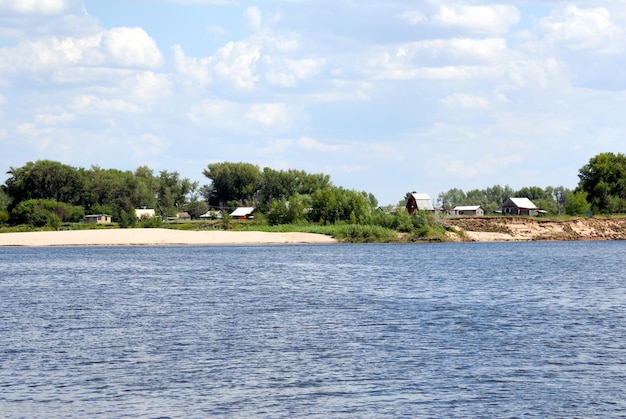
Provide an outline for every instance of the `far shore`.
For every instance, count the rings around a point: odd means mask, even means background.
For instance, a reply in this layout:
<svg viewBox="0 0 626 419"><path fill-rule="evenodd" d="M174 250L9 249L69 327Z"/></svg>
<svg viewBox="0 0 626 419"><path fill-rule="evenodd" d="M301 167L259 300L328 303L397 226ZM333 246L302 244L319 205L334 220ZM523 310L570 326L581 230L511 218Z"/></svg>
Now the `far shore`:
<svg viewBox="0 0 626 419"><path fill-rule="evenodd" d="M128 246L141 245L146 246L169 245L245 245L268 244L314 244L337 243L332 237L320 234L292 232L221 231L186 231L157 228L137 228L130 229L84 230L5 233L0 234L0 247L11 247L76 246Z"/></svg>

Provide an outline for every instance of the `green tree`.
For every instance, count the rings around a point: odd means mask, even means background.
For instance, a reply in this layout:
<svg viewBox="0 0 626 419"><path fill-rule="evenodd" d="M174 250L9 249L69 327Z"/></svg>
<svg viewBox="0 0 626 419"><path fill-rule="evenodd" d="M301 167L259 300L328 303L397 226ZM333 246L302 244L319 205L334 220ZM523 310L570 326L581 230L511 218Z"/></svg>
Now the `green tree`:
<svg viewBox="0 0 626 419"><path fill-rule="evenodd" d="M162 214L173 216L177 212L182 209L187 202L188 196L197 189L198 183L192 182L186 178L181 179L178 172L170 172L164 170L159 173L157 180L157 203Z"/></svg>
<svg viewBox="0 0 626 419"><path fill-rule="evenodd" d="M546 192L551 195L555 203L557 208L556 213L560 215L562 211L565 204L568 193L570 192L568 188L561 186L556 187L548 186L546 188Z"/></svg>
<svg viewBox="0 0 626 419"><path fill-rule="evenodd" d="M203 175L210 179L212 183L208 186L209 198L209 204L217 206L224 207L231 201L235 201L239 204L254 205L256 196L260 186L261 180L261 173L258 167L249 163L242 163L223 162L210 164L203 172Z"/></svg>
<svg viewBox="0 0 626 419"><path fill-rule="evenodd" d="M578 215L583 215L587 213L591 208L591 204L587 200L587 192L572 192L568 193L565 201L564 208L566 213L573 216Z"/></svg>
<svg viewBox="0 0 626 419"><path fill-rule="evenodd" d="M365 221L369 218L371 212L371 208L365 194L352 190L348 190L338 187L328 187L315 191L311 196L311 211L309 215L312 221L317 222L323 222L332 224L341 221L346 221L354 224Z"/></svg>
<svg viewBox="0 0 626 419"><path fill-rule="evenodd" d="M49 160L40 160L35 162L28 162L22 167L17 168L11 167L8 172L11 176L6 180L4 190L11 199L10 210L21 202L30 199L39 199L52 200L77 205L81 204L81 195L84 189L84 182L78 171L73 167Z"/></svg>
<svg viewBox="0 0 626 419"><path fill-rule="evenodd" d="M592 209L597 212L604 213L626 212L626 155L619 153L615 154L611 152L599 154L591 158L588 164L584 165L579 171L579 182L577 190L587 193L587 200L591 205Z"/></svg>
<svg viewBox="0 0 626 419"><path fill-rule="evenodd" d="M287 224L294 224L302 222L305 220L304 209L305 209L302 197L298 194L296 194L287 199L276 200L271 202L271 207L267 215L267 220L270 225Z"/></svg>
<svg viewBox="0 0 626 419"><path fill-rule="evenodd" d="M441 192L438 196L438 201L447 209L451 209L457 206L464 205L466 202L466 195L464 191L460 189L456 188L452 188L446 192Z"/></svg>
<svg viewBox="0 0 626 419"><path fill-rule="evenodd" d="M31 199L20 202L10 213L10 221L14 224L27 224L36 227L41 227L48 226L58 230L61 224L61 220L67 221L69 217L73 212L76 207L71 206L71 205L50 200L38 199Z"/></svg>

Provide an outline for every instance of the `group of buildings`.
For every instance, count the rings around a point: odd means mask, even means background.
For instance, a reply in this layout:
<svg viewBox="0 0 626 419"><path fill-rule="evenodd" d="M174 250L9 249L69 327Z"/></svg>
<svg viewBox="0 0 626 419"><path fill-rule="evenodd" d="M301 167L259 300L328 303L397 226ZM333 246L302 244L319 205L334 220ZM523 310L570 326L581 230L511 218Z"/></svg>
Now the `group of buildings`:
<svg viewBox="0 0 626 419"><path fill-rule="evenodd" d="M437 207L433 206L431 198L427 194L419 193L411 193L407 199L406 210L411 214L417 210L430 211L440 213L446 213L450 215L479 216L484 215L484 209L480 205L464 206L457 206L451 209L447 209L443 207ZM502 204L500 212L505 215L521 215L536 216L544 212L534 205L530 199L518 197L510 197Z"/></svg>
<svg viewBox="0 0 626 419"><path fill-rule="evenodd" d="M253 218L253 214L256 208L250 207L239 207L229 214L232 219L248 219ZM101 224L107 224L112 222L111 216L106 214L94 214L92 215L87 215L84 220L86 223ZM135 217L140 220L157 216L155 209L142 208L142 209L135 209ZM168 217L168 221L179 221L192 220L190 214L186 212L178 212L175 217ZM207 213L200 216L201 219L218 219L223 217L221 211L208 211Z"/></svg>
<svg viewBox="0 0 626 419"><path fill-rule="evenodd" d="M445 213L449 215L468 216L482 216L486 213L480 205L462 206L457 206L451 209L433 206L432 201L428 194L420 193L411 193L407 200L406 209L410 215L418 210L429 211L437 213ZM534 205L530 199L519 197L510 197L503 203L499 212L505 215L521 215L536 216L544 212ZM232 219L248 219L253 218L255 207L239 207L229 214ZM112 222L110 215L102 214L95 214L85 216L85 223L104 224ZM139 220L147 218L155 217L156 213L154 209L141 208L135 210L135 215ZM200 216L201 219L209 219L222 218L222 213L219 211L210 211ZM170 220L190 220L191 216L186 212L179 212Z"/></svg>

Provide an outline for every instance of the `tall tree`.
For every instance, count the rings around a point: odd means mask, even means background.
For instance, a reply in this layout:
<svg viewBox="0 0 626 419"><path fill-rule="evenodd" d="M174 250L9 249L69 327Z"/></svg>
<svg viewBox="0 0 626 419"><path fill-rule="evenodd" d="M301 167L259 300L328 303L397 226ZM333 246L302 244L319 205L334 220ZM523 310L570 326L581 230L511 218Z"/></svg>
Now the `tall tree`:
<svg viewBox="0 0 626 419"><path fill-rule="evenodd" d="M209 164L202 174L211 180L211 185L209 185L210 197L210 204L225 207L231 201L241 204L253 205L256 199L256 194L260 186L261 180L261 173L258 167L249 163L243 163L224 162Z"/></svg>
<svg viewBox="0 0 626 419"><path fill-rule="evenodd" d="M58 162L47 160L40 160L35 162L28 162L23 167L17 168L11 167L8 172L10 176L5 183L5 191L11 198L10 210L24 200L37 199L53 200L76 205L80 202L81 193L84 189L83 180L75 168Z"/></svg>
<svg viewBox="0 0 626 419"><path fill-rule="evenodd" d="M619 153L605 152L597 155L591 158L588 164L584 165L579 171L579 178L578 191L582 191L587 193L587 200L591 205L593 210L602 213L611 213L626 212L626 155Z"/></svg>

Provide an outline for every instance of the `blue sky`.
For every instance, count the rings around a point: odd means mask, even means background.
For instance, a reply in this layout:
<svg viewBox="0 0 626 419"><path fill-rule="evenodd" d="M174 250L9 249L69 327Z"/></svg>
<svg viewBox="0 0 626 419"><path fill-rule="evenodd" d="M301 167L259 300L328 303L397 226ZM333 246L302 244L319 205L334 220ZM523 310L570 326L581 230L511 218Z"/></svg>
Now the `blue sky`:
<svg viewBox="0 0 626 419"><path fill-rule="evenodd" d="M202 171L211 162L242 161L276 169L298 169L329 174L336 185L374 193L381 204L394 204L410 191L429 193L433 198L450 188L481 189L495 185L576 187L578 170L600 151L626 152L626 11L621 0L571 1L549 0L526 1L432 0L417 1L279 0L257 2L217 0L0 0L0 168L4 171L38 159L51 159L78 167L97 166L130 170L146 164L156 172L165 169L206 184Z"/></svg>

